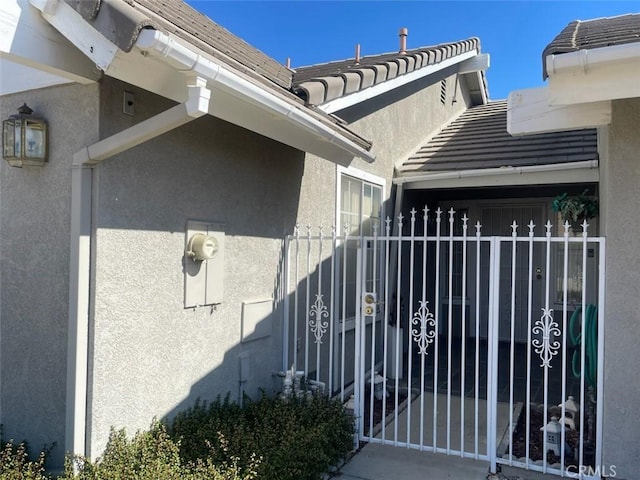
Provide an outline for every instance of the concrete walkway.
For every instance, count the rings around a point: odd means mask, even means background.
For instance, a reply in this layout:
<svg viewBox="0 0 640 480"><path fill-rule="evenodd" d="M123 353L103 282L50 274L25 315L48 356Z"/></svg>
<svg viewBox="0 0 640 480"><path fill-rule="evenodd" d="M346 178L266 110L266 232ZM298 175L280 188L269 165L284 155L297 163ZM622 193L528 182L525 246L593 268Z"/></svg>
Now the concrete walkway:
<svg viewBox="0 0 640 480"><path fill-rule="evenodd" d="M489 466L488 462L404 448L373 443L366 445L357 453L333 477L340 480L393 480L406 479L445 480L552 480L559 477L552 475L544 475L540 473L503 466L502 472L496 475L489 474Z"/></svg>
<svg viewBox="0 0 640 480"><path fill-rule="evenodd" d="M378 443L368 443L334 474L335 478L342 480L389 480L404 479L455 480L551 480L553 476L503 466L502 473L495 475L489 474L489 462L413 449ZM399 439L406 439L408 422L411 426L410 436L413 443L418 441L421 401L425 402L426 411L432 411L432 401L428 395L424 401L419 396L411 404L412 409L411 421L407 422L408 408L398 414L398 429L392 420L385 428L385 439L392 441L396 431ZM464 442L466 451L473 451L474 437L473 423L476 412L471 404L465 411L472 414L465 416ZM498 403L497 412L497 424L498 432L505 432L509 424L509 404ZM454 397L451 404L452 416L452 430L458 439L460 428L459 414L461 403L459 397ZM446 437L446 423L438 422L438 447L445 447L441 443ZM446 396L438 395L439 418L446 418ZM481 420L480 425L486 423L486 402L481 400L477 413ZM480 435L479 452L486 451L486 436ZM430 414L425 421L425 430L431 433L433 425ZM459 448L461 440L457 440L457 444L452 444L452 448ZM377 432L376 437L381 440L383 432ZM499 434L498 443L503 435Z"/></svg>
<svg viewBox="0 0 640 480"><path fill-rule="evenodd" d="M346 464L341 468L339 474L335 477L344 480L392 480L405 478L410 479L466 480L487 480L488 464L484 462L404 448L377 444L367 444Z"/></svg>

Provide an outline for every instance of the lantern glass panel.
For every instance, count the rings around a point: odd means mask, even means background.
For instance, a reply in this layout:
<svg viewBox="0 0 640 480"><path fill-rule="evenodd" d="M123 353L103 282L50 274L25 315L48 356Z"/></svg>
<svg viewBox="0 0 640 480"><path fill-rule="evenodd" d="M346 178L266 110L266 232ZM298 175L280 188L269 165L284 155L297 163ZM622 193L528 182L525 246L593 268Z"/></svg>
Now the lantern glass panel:
<svg viewBox="0 0 640 480"><path fill-rule="evenodd" d="M20 120L14 123L15 127L14 142L14 157L22 157L22 126Z"/></svg>
<svg viewBox="0 0 640 480"><path fill-rule="evenodd" d="M10 120L4 120L3 123L3 157L15 157L14 142L14 122Z"/></svg>
<svg viewBox="0 0 640 480"><path fill-rule="evenodd" d="M25 120L25 121L25 143L24 147L25 149L24 156L32 158L44 158L45 132L42 122L29 120Z"/></svg>

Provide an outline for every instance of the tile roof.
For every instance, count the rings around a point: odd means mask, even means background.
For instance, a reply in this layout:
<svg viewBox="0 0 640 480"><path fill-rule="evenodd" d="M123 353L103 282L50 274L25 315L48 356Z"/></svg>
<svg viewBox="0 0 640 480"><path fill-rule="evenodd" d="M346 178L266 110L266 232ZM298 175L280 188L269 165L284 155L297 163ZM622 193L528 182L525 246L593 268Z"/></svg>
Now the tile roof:
<svg viewBox="0 0 640 480"><path fill-rule="evenodd" d="M467 110L406 160L397 172L397 177L407 177L432 172L538 165L593 160L598 159L596 129L548 133L513 138L507 131L507 101L494 101Z"/></svg>
<svg viewBox="0 0 640 480"><path fill-rule="evenodd" d="M546 62L546 56L572 52L585 49L592 49L630 43L640 42L640 14L636 13L613 17L601 18L584 21L576 20L567 25L544 50L542 55L543 65L543 78L547 79Z"/></svg>
<svg viewBox="0 0 640 480"><path fill-rule="evenodd" d="M141 29L150 28L175 35L211 55L246 73L254 73L288 90L291 86L292 71L200 13L181 0L64 0L75 9L103 35L125 52L131 51Z"/></svg>
<svg viewBox="0 0 640 480"><path fill-rule="evenodd" d="M474 37L466 40L409 50L402 54L398 52L362 57L357 64L355 58L311 66L296 68L293 79L293 89L307 104L319 105L343 96L392 79L419 69L474 50L480 54L480 40Z"/></svg>

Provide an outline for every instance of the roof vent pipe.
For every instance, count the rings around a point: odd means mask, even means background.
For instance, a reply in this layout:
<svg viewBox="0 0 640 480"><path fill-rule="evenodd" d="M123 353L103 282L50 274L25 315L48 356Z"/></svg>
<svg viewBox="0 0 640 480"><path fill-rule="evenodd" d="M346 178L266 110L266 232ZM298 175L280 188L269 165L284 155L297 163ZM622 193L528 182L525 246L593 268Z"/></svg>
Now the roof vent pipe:
<svg viewBox="0 0 640 480"><path fill-rule="evenodd" d="M287 57L286 62L286 67L290 69L291 67L291 57Z"/></svg>
<svg viewBox="0 0 640 480"><path fill-rule="evenodd" d="M406 54L406 43L408 34L408 30L406 27L402 27L399 32L400 42L400 48L399 53L402 54Z"/></svg>
<svg viewBox="0 0 640 480"><path fill-rule="evenodd" d="M360 44L358 43L355 48L355 63L357 66L360 62L361 57L360 50Z"/></svg>

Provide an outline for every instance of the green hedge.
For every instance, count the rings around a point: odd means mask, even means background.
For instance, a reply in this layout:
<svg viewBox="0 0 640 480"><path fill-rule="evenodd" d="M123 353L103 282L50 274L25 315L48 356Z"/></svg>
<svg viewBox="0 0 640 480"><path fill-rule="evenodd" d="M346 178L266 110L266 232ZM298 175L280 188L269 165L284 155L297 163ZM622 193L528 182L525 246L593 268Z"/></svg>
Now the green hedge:
<svg viewBox="0 0 640 480"><path fill-rule="evenodd" d="M266 480L313 480L318 478L347 454L353 448L353 421L339 402L320 395L299 398L295 397L284 399L263 395L256 401L246 400L242 408L227 399L220 399L210 404L198 403L192 408L177 415L168 428L173 440L180 440L181 457L190 461L206 458L213 458L214 463L225 460L231 456L237 458L240 468L246 468L257 457L259 463L256 467L258 478Z"/></svg>
<svg viewBox="0 0 640 480"><path fill-rule="evenodd" d="M67 458L64 474L58 480L315 480L352 450L353 442L353 421L339 402L317 395L301 398L282 399L263 395L255 401L247 399L242 407L226 399L210 403L198 402L190 409L179 414L169 424L154 421L149 430L138 432L129 440L125 431L112 429L104 454L94 462L80 458ZM30 460L26 445L3 441L0 453L0 480L52 480L43 471L48 450L44 451L34 460Z"/></svg>
<svg viewBox="0 0 640 480"><path fill-rule="evenodd" d="M179 442L175 442L168 436L165 425L155 421L148 431L139 432L129 441L125 431L112 429L106 449L102 457L94 463L84 459L67 460L63 480L227 480L251 480L256 478L254 467L249 464L242 473L233 460L222 462L216 466L209 458L192 462L186 462L180 457Z"/></svg>
<svg viewBox="0 0 640 480"><path fill-rule="evenodd" d="M48 450L41 452L35 460L30 460L28 449L26 443L14 444L13 441L5 441L0 438L0 443L2 446L0 453L0 479L5 480L47 480L48 478L45 474L45 463Z"/></svg>

